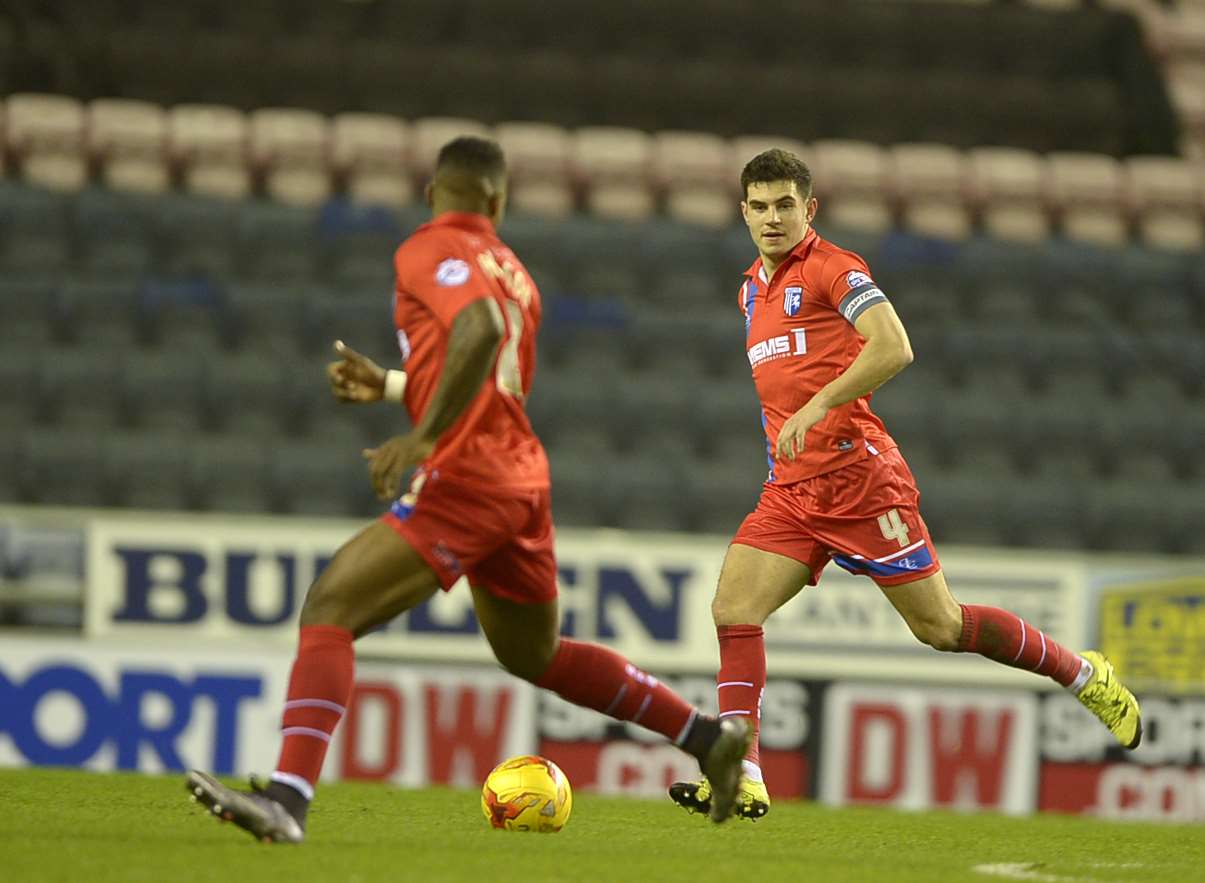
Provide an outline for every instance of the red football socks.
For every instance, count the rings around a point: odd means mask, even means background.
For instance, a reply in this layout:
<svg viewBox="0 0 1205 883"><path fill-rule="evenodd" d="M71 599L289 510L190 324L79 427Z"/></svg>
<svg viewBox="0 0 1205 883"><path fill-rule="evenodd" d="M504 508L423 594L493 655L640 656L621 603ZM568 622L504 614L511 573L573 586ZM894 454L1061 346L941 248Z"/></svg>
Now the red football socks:
<svg viewBox="0 0 1205 883"><path fill-rule="evenodd" d="M761 700L766 681L766 666L763 627L754 625L717 626L720 652L720 667L717 679L717 689L720 717L746 716L755 735L745 759L756 766L760 765L758 734L760 727Z"/></svg>
<svg viewBox="0 0 1205 883"><path fill-rule="evenodd" d="M562 638L550 667L534 683L539 687L553 691L570 702L602 712L618 720L634 722L663 735L678 745L684 745L697 715L696 710L670 688L628 662L622 655L602 646Z"/></svg>
<svg viewBox="0 0 1205 883"><path fill-rule="evenodd" d="M293 788L308 800L313 798L313 787L318 779L332 733L343 715L352 689L354 673L353 635L350 631L336 626L302 626L297 655L292 668L282 722L283 744L273 781Z"/></svg>
<svg viewBox="0 0 1205 883"><path fill-rule="evenodd" d="M1050 638L1014 614L999 608L977 605L961 605L963 619L963 627L958 649L961 652L974 652L1000 663L1050 677L1063 686L1074 689L1085 663L1080 656Z"/></svg>

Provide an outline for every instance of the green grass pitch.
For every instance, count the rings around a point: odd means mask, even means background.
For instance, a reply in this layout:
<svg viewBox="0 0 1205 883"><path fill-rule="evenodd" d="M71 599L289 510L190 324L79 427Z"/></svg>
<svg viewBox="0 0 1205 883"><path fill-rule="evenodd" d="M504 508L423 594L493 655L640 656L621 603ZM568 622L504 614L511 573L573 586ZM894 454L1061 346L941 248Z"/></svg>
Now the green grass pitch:
<svg viewBox="0 0 1205 883"><path fill-rule="evenodd" d="M400 790L377 784L324 785L309 821L309 841L300 847L259 844L233 826L220 824L188 800L181 776L145 776L54 770L0 770L0 879L16 881L122 881L263 881L363 883L404 880L538 883L542 881L779 881L828 883L1034 880L1049 883L1103 883L1205 880L1205 831L1198 827L1122 823L1054 816L1028 818L827 808L813 804L779 802L760 823L731 821L719 827L664 803L578 794L569 826L556 836L492 831L480 814L478 793L451 789ZM997 865L995 876L974 868Z"/></svg>

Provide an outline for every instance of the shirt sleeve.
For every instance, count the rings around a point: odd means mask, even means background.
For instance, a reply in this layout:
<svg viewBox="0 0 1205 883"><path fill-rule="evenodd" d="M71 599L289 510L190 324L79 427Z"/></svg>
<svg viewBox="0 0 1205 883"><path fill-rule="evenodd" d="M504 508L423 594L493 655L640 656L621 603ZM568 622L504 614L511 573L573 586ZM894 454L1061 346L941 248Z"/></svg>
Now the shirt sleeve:
<svg viewBox="0 0 1205 883"><path fill-rule="evenodd" d="M434 242L423 248L400 248L395 259L399 297L411 297L424 305L442 325L450 328L457 314L466 306L483 297L490 296L491 287L481 268L453 242Z"/></svg>
<svg viewBox="0 0 1205 883"><path fill-rule="evenodd" d="M886 295L880 290L871 277L868 266L860 257L851 253L838 253L831 256L826 263L822 272L822 281L831 304L849 323L853 324L861 314L874 305L888 302Z"/></svg>

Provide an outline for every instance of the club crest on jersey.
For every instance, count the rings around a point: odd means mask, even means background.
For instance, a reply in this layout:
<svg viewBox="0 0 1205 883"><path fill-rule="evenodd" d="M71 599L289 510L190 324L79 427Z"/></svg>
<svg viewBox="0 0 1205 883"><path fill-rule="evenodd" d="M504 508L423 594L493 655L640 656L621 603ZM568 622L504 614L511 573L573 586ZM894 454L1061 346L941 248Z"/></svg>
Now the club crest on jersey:
<svg viewBox="0 0 1205 883"><path fill-rule="evenodd" d="M846 283L850 289L855 289L867 285L873 285L874 283L868 275L859 271L851 271L847 274Z"/></svg>
<svg viewBox="0 0 1205 883"><path fill-rule="evenodd" d="M784 299L783 303L784 313L788 316L793 317L798 313L802 306L803 294L803 288L800 286L789 286L784 289Z"/></svg>
<svg viewBox="0 0 1205 883"><path fill-rule="evenodd" d="M435 278L438 284L445 287L454 287L462 285L467 282L470 276L470 267L464 260L449 258L439 264L435 274Z"/></svg>

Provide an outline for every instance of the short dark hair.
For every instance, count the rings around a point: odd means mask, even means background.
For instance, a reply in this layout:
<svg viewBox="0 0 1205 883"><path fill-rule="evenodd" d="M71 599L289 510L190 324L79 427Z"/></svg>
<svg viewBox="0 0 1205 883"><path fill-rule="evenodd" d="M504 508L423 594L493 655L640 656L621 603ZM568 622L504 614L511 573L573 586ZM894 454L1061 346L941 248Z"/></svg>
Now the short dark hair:
<svg viewBox="0 0 1205 883"><path fill-rule="evenodd" d="M444 145L439 152L436 165L437 170L444 169L497 180L504 179L506 175L506 163L504 154L499 144L491 139L468 135L458 137Z"/></svg>
<svg viewBox="0 0 1205 883"><path fill-rule="evenodd" d="M771 148L753 157L744 167L741 174L740 182L743 197L747 197L749 184L754 183L767 183L788 180L794 181L801 196L805 199L810 198L812 191L812 174L807 165L794 153L778 148Z"/></svg>

